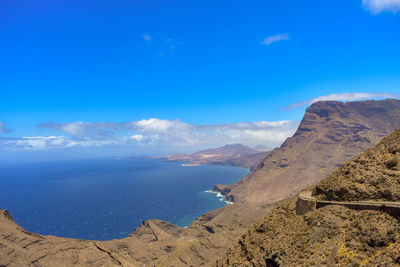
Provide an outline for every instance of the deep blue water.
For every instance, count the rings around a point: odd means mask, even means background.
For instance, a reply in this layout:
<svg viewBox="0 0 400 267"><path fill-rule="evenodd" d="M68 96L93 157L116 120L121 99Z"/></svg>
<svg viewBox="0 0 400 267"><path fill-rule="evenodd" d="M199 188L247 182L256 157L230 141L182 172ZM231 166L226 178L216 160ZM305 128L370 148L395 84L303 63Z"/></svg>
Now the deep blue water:
<svg viewBox="0 0 400 267"><path fill-rule="evenodd" d="M0 208L9 210L14 219L23 227L29 231L47 235L53 235L76 238L99 240L109 240L128 236L142 221L155 218L165 220L182 227L190 224L195 218L208 211L227 205L214 195L204 191L212 189L214 184L229 184L236 181L249 172L247 169L233 167L213 166L184 167L177 163L166 163L160 160L138 158L136 159L102 159L44 163L26 163L0 168Z"/></svg>

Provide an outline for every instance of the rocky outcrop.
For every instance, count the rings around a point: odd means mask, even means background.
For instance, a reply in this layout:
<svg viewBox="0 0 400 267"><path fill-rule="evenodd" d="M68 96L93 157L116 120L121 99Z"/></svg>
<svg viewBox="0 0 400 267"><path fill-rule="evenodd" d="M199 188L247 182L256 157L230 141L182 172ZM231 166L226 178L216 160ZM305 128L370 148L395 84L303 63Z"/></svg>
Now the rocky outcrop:
<svg viewBox="0 0 400 267"><path fill-rule="evenodd" d="M213 264L213 266L325 266L394 266L400 262L400 228L398 219L385 213L367 210L357 211L338 206L327 206L301 216L295 214L295 197L280 206L259 222L240 238L238 242Z"/></svg>
<svg viewBox="0 0 400 267"><path fill-rule="evenodd" d="M2 210L0 214L0 266L56 266L56 262L60 266L80 265L81 266L113 266L122 265L129 266L128 262L106 249L100 244L94 241L87 241L72 239L67 239L50 236L43 236L27 232L15 223L6 211Z"/></svg>

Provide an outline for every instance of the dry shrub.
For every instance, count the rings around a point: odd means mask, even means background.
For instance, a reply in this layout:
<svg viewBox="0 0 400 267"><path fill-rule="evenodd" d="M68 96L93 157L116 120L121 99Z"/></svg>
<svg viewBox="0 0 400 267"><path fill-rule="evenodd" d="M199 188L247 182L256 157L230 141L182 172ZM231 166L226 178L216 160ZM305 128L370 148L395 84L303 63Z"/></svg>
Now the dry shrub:
<svg viewBox="0 0 400 267"><path fill-rule="evenodd" d="M397 167L398 163L398 158L396 157L394 157L390 159L385 162L385 164L387 168L392 169L396 167Z"/></svg>

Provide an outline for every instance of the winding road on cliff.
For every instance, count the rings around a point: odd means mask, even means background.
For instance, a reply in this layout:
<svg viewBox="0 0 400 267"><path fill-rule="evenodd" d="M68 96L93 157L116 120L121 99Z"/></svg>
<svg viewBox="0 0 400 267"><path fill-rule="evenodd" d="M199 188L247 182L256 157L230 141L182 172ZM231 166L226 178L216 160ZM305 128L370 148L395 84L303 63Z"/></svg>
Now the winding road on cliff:
<svg viewBox="0 0 400 267"><path fill-rule="evenodd" d="M314 197L311 190L306 190L299 193L296 208L296 212L298 215L302 215L306 213L328 205L335 205L344 206L351 209L356 210L381 210L386 212L392 215L400 215L400 202L379 201L375 200L361 201L337 201L321 200Z"/></svg>

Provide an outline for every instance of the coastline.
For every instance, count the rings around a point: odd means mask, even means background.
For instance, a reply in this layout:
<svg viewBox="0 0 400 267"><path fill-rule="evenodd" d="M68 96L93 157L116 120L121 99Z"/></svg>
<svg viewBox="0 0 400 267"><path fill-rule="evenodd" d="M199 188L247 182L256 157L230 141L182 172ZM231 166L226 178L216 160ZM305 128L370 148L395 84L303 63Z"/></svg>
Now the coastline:
<svg viewBox="0 0 400 267"><path fill-rule="evenodd" d="M225 205L230 205L235 203L232 201L228 201L226 198L226 196L217 191L211 190L206 190L203 192L209 193L216 194L216 197L220 199L219 200L225 203L227 204Z"/></svg>
<svg viewBox="0 0 400 267"><path fill-rule="evenodd" d="M250 172L254 170L262 159L249 162L231 159L217 160L191 160L175 158L170 158L167 156L149 156L145 158L153 159L157 159L162 160L167 163L173 163L171 162L180 163L183 167L190 166L203 166L207 165L212 166L220 166L235 167L244 168L248 170Z"/></svg>
<svg viewBox="0 0 400 267"><path fill-rule="evenodd" d="M69 201L62 201L57 205L63 205L63 213L59 213L54 216L54 211L58 209L47 203L41 204L37 201L32 201L37 194L29 194L17 201L2 196L2 208L8 209L17 221L28 230L39 234L90 240L108 240L125 238L143 221L157 219L170 222L180 227L186 227L195 222L198 217L232 203L226 201L223 196L204 192L209 189L213 189L214 184L219 182L232 183L246 175L248 171L244 168L218 167L210 165L193 168L183 167L178 163L166 163L162 160L140 157L130 158L110 158L92 159L79 161L80 171L76 172L74 167L78 162L72 161L43 163L44 174L37 172L27 166L10 169L8 174L17 182L29 172L33 182L38 174L42 175L41 185L35 182L28 187L26 183L21 183L27 191L49 184L46 188L51 186L55 189L44 192L51 197L57 192L64 192L58 196ZM97 203L106 203L101 210L93 208L92 215L101 218L100 223L107 225L101 229L97 226L98 221L92 221L87 212L78 213L79 203L79 197L87 197L87 193L95 196L85 203L87 207L96 207ZM142 188L146 186L159 195L165 192L162 198L149 198L130 196L131 188ZM110 194L102 195L94 194L101 189L106 193L114 189L113 184L125 185L117 187L120 198L107 198ZM62 191L62 187L66 184L74 184L74 188L80 189L85 187L90 182L90 191L85 190L85 195L80 195L77 190ZM171 186L169 180L182 186L179 190L185 190L178 198L169 192L176 190L177 186ZM78 220L84 222L83 226L71 223L67 213L76 214ZM130 212L119 224L118 219L122 216L116 211L115 206ZM14 188L5 183L3 189L13 196ZM25 209L21 211L18 201L23 201ZM55 222L50 225L46 225L50 218ZM68 228L63 228L59 225L72 225ZM157 199L164 199L158 204ZM79 177L81 182L75 183ZM75 180L65 179L75 177ZM147 179L141 179L142 175ZM145 209L141 207L149 207Z"/></svg>

